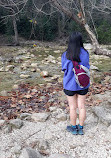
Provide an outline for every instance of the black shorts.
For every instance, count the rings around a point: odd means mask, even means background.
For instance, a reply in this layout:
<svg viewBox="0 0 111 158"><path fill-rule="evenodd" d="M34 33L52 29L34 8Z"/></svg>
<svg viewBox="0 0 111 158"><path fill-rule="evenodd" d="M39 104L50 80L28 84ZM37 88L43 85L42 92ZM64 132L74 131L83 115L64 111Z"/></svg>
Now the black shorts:
<svg viewBox="0 0 111 158"><path fill-rule="evenodd" d="M87 89L76 91L72 91L64 89L65 90L63 90L66 95L71 96L76 95L74 94L85 95L88 93L88 87Z"/></svg>

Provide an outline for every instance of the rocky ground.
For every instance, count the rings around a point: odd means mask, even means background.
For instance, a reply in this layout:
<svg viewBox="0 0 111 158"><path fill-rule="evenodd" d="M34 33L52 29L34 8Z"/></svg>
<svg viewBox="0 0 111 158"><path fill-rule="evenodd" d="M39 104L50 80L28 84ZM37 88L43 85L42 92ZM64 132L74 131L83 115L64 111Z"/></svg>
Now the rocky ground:
<svg viewBox="0 0 111 158"><path fill-rule="evenodd" d="M100 96L96 95L100 100L101 98L103 102L99 106L87 107L87 117L85 122L84 129L85 134L82 136L78 135L74 136L66 131L66 127L69 123L69 115L66 110L62 110L61 108L56 107L50 107L50 112L35 113L31 114L27 113L21 113L20 118L10 120L8 124L4 121L1 122L2 126L2 130L0 132L0 158L16 158L20 156L20 158L32 158L30 157L39 158L57 158L55 157L62 158L83 158L81 157L90 158L110 158L111 156L111 101L108 92L104 93L106 94ZM77 122L78 124L78 119Z"/></svg>
<svg viewBox="0 0 111 158"><path fill-rule="evenodd" d="M1 57L0 58L0 78L1 82L0 91L0 111L0 158L83 158L81 157L88 158L111 158L111 98L110 100L111 92L111 80L110 69L111 65L110 58L105 56L97 56L90 53L91 76L91 87L87 99L86 103L87 115L85 122L84 129L85 134L82 136L79 135L75 136L70 133L66 132L66 127L69 123L69 109L65 95L62 90L62 82L63 74L61 71L61 54L66 48L61 46L57 47L50 47L46 48L35 46L22 48L20 47L1 47L0 50ZM91 52L91 48L88 47L91 45L86 45L87 49Z"/></svg>

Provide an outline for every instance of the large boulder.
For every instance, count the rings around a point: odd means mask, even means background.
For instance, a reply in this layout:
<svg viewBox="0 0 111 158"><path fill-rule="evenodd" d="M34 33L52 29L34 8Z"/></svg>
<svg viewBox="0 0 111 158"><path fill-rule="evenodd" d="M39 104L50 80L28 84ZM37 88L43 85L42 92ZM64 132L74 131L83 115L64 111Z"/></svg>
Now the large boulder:
<svg viewBox="0 0 111 158"><path fill-rule="evenodd" d="M23 121L19 119L12 119L12 121L11 119L9 123L12 128L16 128L20 129L23 125Z"/></svg>
<svg viewBox="0 0 111 158"><path fill-rule="evenodd" d="M50 114L51 113L34 113L31 115L31 119L37 122L45 122L48 118Z"/></svg>
<svg viewBox="0 0 111 158"><path fill-rule="evenodd" d="M108 126L110 126L111 124L111 104L108 104L108 102L104 102L104 105L103 102L100 106L96 106L92 108L92 109L94 113L99 119L101 122Z"/></svg>
<svg viewBox="0 0 111 158"><path fill-rule="evenodd" d="M56 117L57 120L62 121L66 121L67 119L67 115L64 113L60 113L62 114L58 114Z"/></svg>
<svg viewBox="0 0 111 158"><path fill-rule="evenodd" d="M86 116L85 122L84 123L85 125L89 124L98 123L98 117L96 117L91 109L89 110L91 111L87 111Z"/></svg>

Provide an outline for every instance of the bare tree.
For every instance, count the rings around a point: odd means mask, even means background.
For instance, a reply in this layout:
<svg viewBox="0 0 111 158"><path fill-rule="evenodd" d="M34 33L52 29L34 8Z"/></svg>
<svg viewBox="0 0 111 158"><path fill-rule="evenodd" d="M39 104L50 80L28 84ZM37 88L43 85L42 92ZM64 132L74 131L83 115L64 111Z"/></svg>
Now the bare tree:
<svg viewBox="0 0 111 158"><path fill-rule="evenodd" d="M19 44L18 37L17 22L17 17L19 13L23 10L28 0L0 0L0 7L4 8L6 11L6 15L1 17L3 18L2 19L6 20L7 18L11 18L13 23L13 27L15 35L15 45L18 45Z"/></svg>
<svg viewBox="0 0 111 158"><path fill-rule="evenodd" d="M58 0L50 0L53 6L54 6L59 10L63 12L73 20L77 22L79 24L84 27L90 38L93 45L95 54L105 54L109 56L111 55L110 52L105 51L100 49L98 41L96 36L94 32L89 25L87 20L89 16L92 18L92 22L93 20L91 11L96 10L96 9L101 12L108 14L110 14L111 7L110 0L102 0L98 2L97 0ZM93 24L94 29L96 33L96 30L94 24L93 22Z"/></svg>
<svg viewBox="0 0 111 158"><path fill-rule="evenodd" d="M101 50L97 39L97 34L96 27L95 27L92 15L93 12L96 11L96 10L106 14L110 14L111 10L111 7L110 0L42 0L40 4L39 1L39 0L37 1L33 0L33 3L35 7L37 12L39 12L43 13L47 15L50 15L57 10L61 13L62 12L77 23L82 27L84 27L87 33L88 34L93 45L94 50L95 54L105 54L109 56L111 55L109 51ZM47 11L49 10L44 10L45 6L49 4L54 7L53 12ZM92 24L90 27L89 20L90 18L92 22ZM39 6L38 4L39 2Z"/></svg>

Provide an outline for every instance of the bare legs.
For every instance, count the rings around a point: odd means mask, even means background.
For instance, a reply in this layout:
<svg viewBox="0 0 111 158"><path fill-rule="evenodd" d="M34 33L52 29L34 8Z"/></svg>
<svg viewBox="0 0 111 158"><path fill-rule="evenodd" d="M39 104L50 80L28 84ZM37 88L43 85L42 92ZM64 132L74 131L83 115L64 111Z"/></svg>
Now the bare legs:
<svg viewBox="0 0 111 158"><path fill-rule="evenodd" d="M70 110L70 124L72 125L76 125L77 113L76 114L77 104L77 95L73 95L75 96L67 96L69 106Z"/></svg>
<svg viewBox="0 0 111 158"><path fill-rule="evenodd" d="M79 113L79 123L82 127L83 126L86 116L86 112L85 103L86 95L78 95L77 101L78 105Z"/></svg>
<svg viewBox="0 0 111 158"><path fill-rule="evenodd" d="M79 123L82 127L83 126L86 116L85 102L86 96L87 95L80 95L76 94L78 95L75 94L74 96L67 96L67 98L70 110L70 122L72 125L76 125L77 113L76 114L77 107L79 110Z"/></svg>

